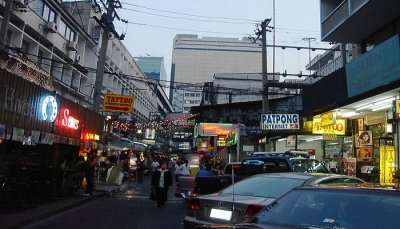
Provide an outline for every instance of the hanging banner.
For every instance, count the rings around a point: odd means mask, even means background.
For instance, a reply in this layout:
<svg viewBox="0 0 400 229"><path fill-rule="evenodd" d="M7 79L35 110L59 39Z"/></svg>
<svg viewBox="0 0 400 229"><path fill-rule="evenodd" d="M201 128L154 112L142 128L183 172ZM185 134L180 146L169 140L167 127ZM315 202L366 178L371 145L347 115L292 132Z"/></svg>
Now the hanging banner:
<svg viewBox="0 0 400 229"><path fill-rule="evenodd" d="M395 150L394 146L385 146L385 145L380 147L380 184L383 185L394 185L394 181L393 180L396 169L395 162Z"/></svg>
<svg viewBox="0 0 400 229"><path fill-rule="evenodd" d="M128 113L132 112L134 103L134 97L132 96L128 96L111 94L107 94L104 98L103 110L106 112L115 112Z"/></svg>
<svg viewBox="0 0 400 229"><path fill-rule="evenodd" d="M266 130L295 130L300 128L299 118L299 114L262 114L261 117L261 129Z"/></svg>

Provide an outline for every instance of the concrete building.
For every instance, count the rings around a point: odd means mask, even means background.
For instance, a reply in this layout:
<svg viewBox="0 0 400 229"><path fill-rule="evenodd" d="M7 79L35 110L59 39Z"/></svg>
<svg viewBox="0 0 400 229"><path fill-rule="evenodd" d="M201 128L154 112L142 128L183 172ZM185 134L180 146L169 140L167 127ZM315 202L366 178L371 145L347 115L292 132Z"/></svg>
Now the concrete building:
<svg viewBox="0 0 400 229"><path fill-rule="evenodd" d="M14 6L7 36L7 44L10 48L9 53L15 56L26 64L32 64L42 71L54 84L54 88L59 95L84 106L91 108L93 101L93 94L99 48L101 41L101 28L93 18L93 16L100 17L100 7L93 1L65 2L61 1L36 0L32 1L26 1ZM136 63L133 57L119 39L110 39L108 47L106 69L118 75L104 74L103 93L111 92L118 94L132 95L136 96L135 110L131 117L140 121L148 120L151 112L157 111L157 99L156 94L145 82L144 74ZM137 79L123 77L123 75L133 76ZM0 4L4 6L5 0L0 0Z"/></svg>
<svg viewBox="0 0 400 229"><path fill-rule="evenodd" d="M310 63L308 67L320 73L323 77L303 91L304 116L313 123L307 131L309 136L307 142L313 142L320 145L316 151L317 158L325 159L356 158L357 176L361 175L358 168L365 166L374 166L381 171L397 171L400 166L398 159L400 155L399 145L396 141L400 134L398 128L390 128L399 126L399 118L392 115L398 112L394 102L399 100L400 91L400 2L396 0L320 0L321 12L321 36L323 41L341 44L342 52L327 52L320 56ZM346 127L344 133L334 141L325 141L322 134L332 134L331 130L314 131L314 119L318 127L318 115L327 113L335 114L336 121L340 119L352 124ZM370 139L374 139L376 144L370 144L369 149L373 153L368 155L367 161L362 153L363 148L356 139L361 131L372 131ZM385 144L389 144L393 147L390 155L391 161L385 158L386 152L382 150ZM393 174L383 177L376 177L382 184L386 184ZM301 142L297 142L300 150L302 147ZM384 138L384 142L375 141ZM383 127L381 131L377 131L379 127Z"/></svg>
<svg viewBox="0 0 400 229"><path fill-rule="evenodd" d="M98 50L96 42L63 7L61 1L50 1L36 0L23 4L15 5L8 29L7 38L7 45L11 48L7 51L22 63L26 64L35 65L47 77L51 80L57 93L63 97L87 107L91 107L93 91L93 84L95 77L95 72L83 66L96 66L97 57L96 53ZM5 1L1 0L0 5L4 5Z"/></svg>
<svg viewBox="0 0 400 229"><path fill-rule="evenodd" d="M171 85L170 98L174 107L177 112L181 111L188 112L192 106L200 105L202 95L202 87L205 82L211 82L215 73L233 73L252 72L256 73L261 72L261 48L258 43L254 43L250 40L246 38L241 39L209 37L200 37L196 35L184 35L180 34L175 37L174 41L172 58L171 79ZM196 84L193 89L183 83Z"/></svg>
<svg viewBox="0 0 400 229"><path fill-rule="evenodd" d="M220 73L214 75L212 82L205 83L203 90L202 105L210 105L258 101L262 100L262 74L256 73L239 73L235 74L229 73ZM287 97L300 94L300 86L307 83L304 79L287 79L278 75L268 75L269 83L274 85L276 87L269 87L269 99L274 99Z"/></svg>
<svg viewBox="0 0 400 229"><path fill-rule="evenodd" d="M109 41L107 50L106 69L117 74L104 74L103 84L104 88L103 93L111 92L117 94L131 95L136 97L133 114L126 116L127 119L132 119L141 122L148 121L152 112L157 112L157 92L146 83L145 73L144 73L136 62L133 56L125 46L122 41L112 36ZM102 34L103 30L93 17L100 19L101 15L98 5L94 1L86 0L87 1L69 2L64 2L63 5L75 19L94 40L97 45L98 50L100 47ZM96 66L97 62L97 58L92 57L90 66Z"/></svg>

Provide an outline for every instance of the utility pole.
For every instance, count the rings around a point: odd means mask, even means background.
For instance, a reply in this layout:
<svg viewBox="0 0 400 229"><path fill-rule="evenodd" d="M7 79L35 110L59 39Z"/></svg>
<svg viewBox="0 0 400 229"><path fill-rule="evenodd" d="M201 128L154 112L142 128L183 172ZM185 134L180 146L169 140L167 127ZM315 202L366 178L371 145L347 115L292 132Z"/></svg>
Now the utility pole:
<svg viewBox="0 0 400 229"><path fill-rule="evenodd" d="M273 0L273 31L273 72L273 80L275 80L275 72L276 50L276 19L276 7L275 0Z"/></svg>
<svg viewBox="0 0 400 229"><path fill-rule="evenodd" d="M106 58L109 36L110 33L116 33L113 24L114 18L119 16L116 13L116 9L121 7L119 0L107 0L107 5L101 0L103 5L107 11L105 15L103 13L101 20L102 25L103 29L102 39L97 66L95 86L94 95L94 110L98 112L100 111L101 103L101 92L103 88L103 74L104 76Z"/></svg>
<svg viewBox="0 0 400 229"><path fill-rule="evenodd" d="M269 92L268 89L268 76L267 49L267 42L266 33L271 31L267 29L272 27L269 27L269 23L271 22L271 19L265 19L265 20L261 22L260 26L261 27L256 30L257 39L261 38L262 46L262 69L263 89L263 96L262 109L263 113L268 113L270 110L268 96Z"/></svg>
<svg viewBox="0 0 400 229"><path fill-rule="evenodd" d="M316 40L316 38L312 37L305 37L307 38L303 38L303 41L308 41L309 57L309 67L311 67L311 42ZM312 72L310 68L309 73L310 76Z"/></svg>
<svg viewBox="0 0 400 229"><path fill-rule="evenodd" d="M1 44L0 45L0 49L1 51L5 51L7 39L8 26L9 24L12 12L12 8L13 6L14 0L6 0L5 5L5 7L3 11L3 19L1 24L0 35L0 40Z"/></svg>

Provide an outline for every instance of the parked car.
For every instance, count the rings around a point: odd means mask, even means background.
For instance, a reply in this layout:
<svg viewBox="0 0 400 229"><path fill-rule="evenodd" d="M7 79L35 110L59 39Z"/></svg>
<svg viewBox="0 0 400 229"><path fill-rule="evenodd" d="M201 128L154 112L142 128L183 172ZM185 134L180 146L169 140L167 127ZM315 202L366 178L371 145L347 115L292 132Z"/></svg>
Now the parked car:
<svg viewBox="0 0 400 229"><path fill-rule="evenodd" d="M315 159L306 158L300 157L289 158L293 172L300 172L319 173L330 173L328 168L322 163Z"/></svg>
<svg viewBox="0 0 400 229"><path fill-rule="evenodd" d="M318 228L329 229L334 228L357 229L361 228L366 229L373 229L380 228L385 229L400 228L400 222L398 218L400 206L400 192L396 190L375 189L347 187L344 188L320 186L322 187L299 187L288 193L262 211L255 219L252 224L247 224L238 225L236 228L250 228L251 225L255 228Z"/></svg>
<svg viewBox="0 0 400 229"><path fill-rule="evenodd" d="M330 174L315 174L293 173L278 173L274 174L262 174L250 177L239 182L234 185L228 187L218 193L190 198L187 202L188 211L187 215L184 219L184 228L197 228L202 225L209 225L223 223L228 223L233 224L245 222L250 220L265 207L268 206L278 198L294 188L301 186L310 186L324 184L363 184L365 182L358 178L349 176Z"/></svg>
<svg viewBox="0 0 400 229"><path fill-rule="evenodd" d="M291 164L288 158L279 156L261 156L257 157L252 157L245 159L239 163L240 167L237 163L232 163L231 166L225 169L226 174L207 177L202 177L182 176L178 178L176 194L180 196L187 197L193 194L198 195L203 195L217 192L232 184L232 166L234 166L234 177L235 181L238 181L253 175L265 173L289 172L293 171Z"/></svg>

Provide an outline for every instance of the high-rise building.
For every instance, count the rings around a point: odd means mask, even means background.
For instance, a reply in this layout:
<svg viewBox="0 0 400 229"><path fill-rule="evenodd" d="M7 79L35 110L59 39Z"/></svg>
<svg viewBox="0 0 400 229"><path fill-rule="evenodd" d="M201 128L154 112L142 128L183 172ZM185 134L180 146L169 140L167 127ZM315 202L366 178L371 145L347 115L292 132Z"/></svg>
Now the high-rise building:
<svg viewBox="0 0 400 229"><path fill-rule="evenodd" d="M238 39L232 38L202 37L195 35L181 35L176 35L174 40L171 71L171 85L170 98L176 112L190 112L190 107L200 105L202 96L202 87L204 83L212 81L215 73L241 73L245 72L252 73L260 73L262 69L261 64L261 47L259 43L255 43L251 40L247 38Z"/></svg>
<svg viewBox="0 0 400 229"><path fill-rule="evenodd" d="M166 72L165 67L164 58L162 57L157 57L147 56L145 57L135 57L136 62L140 67L145 75L146 78L155 80L159 82L161 87L168 96L169 94L169 78Z"/></svg>
<svg viewBox="0 0 400 229"><path fill-rule="evenodd" d="M136 62L140 67L145 74L146 78L153 79L159 81L168 81L168 76L167 76L164 64L164 58L162 57L153 57L149 56L147 57L135 57Z"/></svg>

